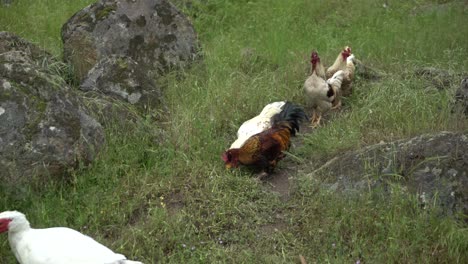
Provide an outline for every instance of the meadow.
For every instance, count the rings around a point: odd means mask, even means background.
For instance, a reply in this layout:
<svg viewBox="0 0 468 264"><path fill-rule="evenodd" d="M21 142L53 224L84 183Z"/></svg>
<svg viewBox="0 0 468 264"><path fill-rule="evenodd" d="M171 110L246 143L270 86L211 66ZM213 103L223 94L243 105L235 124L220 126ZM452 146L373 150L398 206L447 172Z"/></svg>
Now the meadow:
<svg viewBox="0 0 468 264"><path fill-rule="evenodd" d="M468 6L466 1L420 0L407 1L338 0L322 1L296 0L177 0L176 4L189 16L199 36L204 62L182 73L170 74L164 78L164 99L168 107L165 120L153 118L158 114L149 110L143 120L124 129L110 125L106 127L107 145L93 165L72 171L72 183L54 181L39 188L24 186L28 190L23 197L12 197L0 194L0 211L16 209L26 213L33 227L69 226L91 236L114 250L147 263L299 263L299 255L304 256L308 263L453 263L468 263L468 230L466 224L449 217L440 217L435 208L420 209L416 195L406 192L398 185L393 186L390 198L377 190L361 193L359 197L349 198L320 188L320 184L306 175L335 155L382 141L386 142L439 131L468 132L468 118L451 111L454 92L461 79L454 80L454 84L443 89L428 88L428 82L414 73L421 67L435 67L456 74L468 74ZM345 45L351 46L356 57L366 65L382 73L382 79L370 80L357 76L352 96L345 99L343 110L329 114L321 128L298 134L288 156L277 168L277 172L288 172L286 190L278 191L270 181L260 182L246 169L226 170L219 156L236 137L236 132L241 123L255 115L270 101L289 100L303 105L307 103L301 86L308 75L310 50L317 49L325 62L330 65ZM0 6L0 30L16 33L60 57L62 52L60 28L75 12L95 1L17 0L10 6ZM0 236L0 263L16 263L5 236ZM253 50L255 56L242 55L246 49Z"/></svg>

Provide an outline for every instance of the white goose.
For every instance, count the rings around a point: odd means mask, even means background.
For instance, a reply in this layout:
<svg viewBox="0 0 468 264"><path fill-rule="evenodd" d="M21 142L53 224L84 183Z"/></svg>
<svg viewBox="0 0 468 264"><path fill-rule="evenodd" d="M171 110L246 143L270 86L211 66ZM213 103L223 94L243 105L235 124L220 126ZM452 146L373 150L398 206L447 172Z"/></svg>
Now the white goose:
<svg viewBox="0 0 468 264"><path fill-rule="evenodd" d="M77 231L66 227L57 227L42 229L32 229L24 214L16 211L5 211L0 214L0 233L8 232L8 237L11 248L16 258L20 264L144 264L140 262L127 260L124 255L114 253L113 251L88 236L84 235Z"/></svg>

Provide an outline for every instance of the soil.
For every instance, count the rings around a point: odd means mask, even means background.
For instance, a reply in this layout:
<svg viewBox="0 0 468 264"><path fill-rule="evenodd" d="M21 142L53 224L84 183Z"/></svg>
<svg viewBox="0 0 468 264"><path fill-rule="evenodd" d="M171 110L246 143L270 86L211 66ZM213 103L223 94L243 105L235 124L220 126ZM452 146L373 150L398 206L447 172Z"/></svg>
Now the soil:
<svg viewBox="0 0 468 264"><path fill-rule="evenodd" d="M287 157L279 163L279 167L270 175L263 180L264 186L271 191L279 194L279 197L282 202L287 203L291 197L293 191L294 181L300 167L290 158ZM269 235L286 230L289 226L284 221L284 212L277 214L274 222L259 227L260 232L264 235ZM309 121L305 121L300 128L300 134L306 134L313 133L314 129L310 125ZM293 152L295 147L297 148L303 145L302 137L293 137L291 149ZM333 118L331 114L325 114L322 118L321 124L322 126L329 122ZM313 110L305 108L305 112L310 116Z"/></svg>
<svg viewBox="0 0 468 264"><path fill-rule="evenodd" d="M292 182L297 173L298 167L290 158L286 157L285 159L281 161L280 166L268 177L264 181L264 185L266 185L270 190L279 194L281 201L286 202L290 199ZM300 134L306 134L313 133L314 129L310 127L310 123L308 121L304 121L300 128ZM300 137L293 137L292 142L291 151L303 145L303 142ZM327 123L330 118L330 115L325 115L322 119L322 123ZM305 108L306 112L310 117L312 110Z"/></svg>
<svg viewBox="0 0 468 264"><path fill-rule="evenodd" d="M267 179L265 183L269 185L272 192L277 192L280 196L281 201L285 202L289 200L290 194L290 176L288 172L286 171L281 171L281 172L273 174Z"/></svg>
<svg viewBox="0 0 468 264"><path fill-rule="evenodd" d="M179 192L171 192L166 198L167 201L166 202L167 210L170 216L173 216L180 212L183 209L184 205L183 201L184 199L183 195Z"/></svg>

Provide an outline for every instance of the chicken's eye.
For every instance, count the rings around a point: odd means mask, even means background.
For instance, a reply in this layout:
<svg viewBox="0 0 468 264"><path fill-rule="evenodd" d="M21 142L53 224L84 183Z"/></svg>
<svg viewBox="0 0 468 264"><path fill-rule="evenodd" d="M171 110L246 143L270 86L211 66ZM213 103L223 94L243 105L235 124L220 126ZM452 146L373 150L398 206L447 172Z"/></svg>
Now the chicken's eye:
<svg viewBox="0 0 468 264"><path fill-rule="evenodd" d="M228 153L227 156L228 161L231 161L232 159L232 154L230 153Z"/></svg>

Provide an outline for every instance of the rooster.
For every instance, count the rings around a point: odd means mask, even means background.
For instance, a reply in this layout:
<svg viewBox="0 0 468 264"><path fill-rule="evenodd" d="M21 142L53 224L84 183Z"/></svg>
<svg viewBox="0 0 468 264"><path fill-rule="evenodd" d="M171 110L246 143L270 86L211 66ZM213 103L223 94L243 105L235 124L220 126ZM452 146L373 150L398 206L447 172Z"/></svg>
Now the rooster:
<svg viewBox="0 0 468 264"><path fill-rule="evenodd" d="M252 118L246 121L242 124L238 130L237 135L238 138L232 144L230 148L240 148L248 138L267 129L271 128L271 118L276 114L280 113L285 105L291 103L284 101L274 102L269 104L264 107L259 115Z"/></svg>
<svg viewBox="0 0 468 264"><path fill-rule="evenodd" d="M341 70L336 72L331 78L325 81L325 77L324 68L321 63L317 52L313 50L311 57L311 75L306 80L304 84L304 90L308 98L309 105L313 108L312 123L312 127L317 127L320 123L322 114L331 109L335 102L339 100L339 95L344 75L344 71Z"/></svg>
<svg viewBox="0 0 468 264"><path fill-rule="evenodd" d="M305 112L302 108L291 103L286 102L281 112L274 115L271 119L271 127L263 131L248 138L242 146L238 148L231 148L222 154L222 159L225 163L226 168L236 168L240 164L257 168L262 171L261 175L271 173L281 159L285 156L283 152L289 149L291 136L294 136L299 129L300 122L307 119Z"/></svg>
<svg viewBox="0 0 468 264"><path fill-rule="evenodd" d="M341 96L349 96L352 92L352 84L354 77L355 68L354 61L355 57L351 52L351 47L346 46L340 53L337 57L333 65L328 68L326 72L326 78L330 78L337 72L341 70L344 71L344 75L340 91L340 93L337 97L337 99L334 103L334 108L337 108L341 106Z"/></svg>

